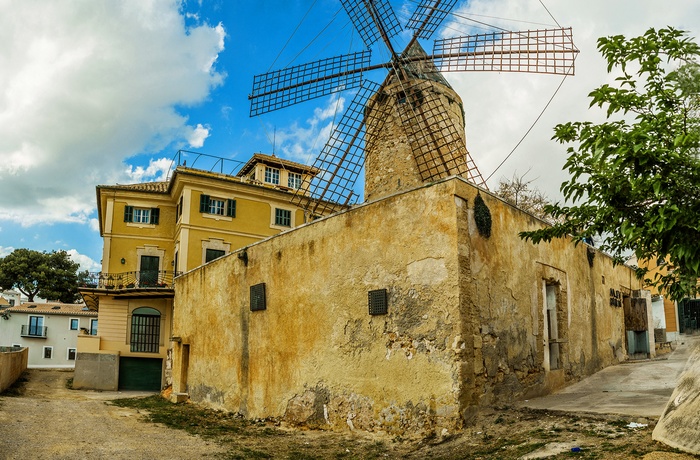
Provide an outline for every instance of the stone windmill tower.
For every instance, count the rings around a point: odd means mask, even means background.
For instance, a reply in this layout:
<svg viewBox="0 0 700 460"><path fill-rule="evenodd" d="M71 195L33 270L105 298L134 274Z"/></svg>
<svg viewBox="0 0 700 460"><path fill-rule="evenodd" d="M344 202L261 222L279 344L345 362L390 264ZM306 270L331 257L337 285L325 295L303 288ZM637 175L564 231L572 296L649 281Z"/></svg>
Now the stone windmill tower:
<svg viewBox="0 0 700 460"><path fill-rule="evenodd" d="M576 50L570 28L547 29L516 32L507 31L436 40L431 55L425 52L419 41L429 39L453 8L458 0L422 0L406 25L414 34L402 53L397 53L391 39L403 30L387 0L340 0L366 46L366 50L266 73L255 77L251 96L251 117L336 92L354 90L355 96L313 166L321 171L306 189L298 191L294 200L306 208L311 215L354 203L358 197L354 186L364 165L365 171L365 199L369 200L454 175L462 176L476 185L485 186L484 180L466 148L464 110L461 99L441 74L446 71L477 71L522 72L573 75ZM387 63L371 63L371 47L379 41L383 43L392 58ZM389 71L380 85L364 77L366 73L382 69Z"/></svg>

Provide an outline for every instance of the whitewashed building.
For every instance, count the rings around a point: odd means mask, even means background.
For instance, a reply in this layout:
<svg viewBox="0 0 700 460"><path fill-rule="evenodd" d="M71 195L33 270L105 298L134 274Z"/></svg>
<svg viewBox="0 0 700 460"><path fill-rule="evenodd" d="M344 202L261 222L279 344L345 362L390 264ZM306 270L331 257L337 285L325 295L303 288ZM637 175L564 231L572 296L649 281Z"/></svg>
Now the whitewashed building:
<svg viewBox="0 0 700 460"><path fill-rule="evenodd" d="M51 302L43 303L30 302L3 309L0 313L0 346L28 347L29 351L28 368L74 368L77 351L77 338L80 333L97 335L97 312L89 311L84 304L67 304Z"/></svg>

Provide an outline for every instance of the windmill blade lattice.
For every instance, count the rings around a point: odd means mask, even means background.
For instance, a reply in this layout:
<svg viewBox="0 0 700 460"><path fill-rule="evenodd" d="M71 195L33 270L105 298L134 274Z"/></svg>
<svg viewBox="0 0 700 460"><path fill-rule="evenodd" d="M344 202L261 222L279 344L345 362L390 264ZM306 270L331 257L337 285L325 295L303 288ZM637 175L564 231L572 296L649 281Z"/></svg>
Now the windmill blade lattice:
<svg viewBox="0 0 700 460"><path fill-rule="evenodd" d="M573 75L575 55L579 52L573 44L571 28L489 33L436 41L431 57L424 52L417 39L431 38L458 0L421 0L406 26L415 32L402 54L396 52L390 39L402 31L389 0L339 0L368 48L381 39L392 58L387 62L371 64L369 50L271 72L255 77L251 101L251 117L350 88L358 91L314 165L320 173L295 195L294 200L313 214L324 214L356 201L355 183L365 162L365 152L371 152L368 164L374 175L366 182L365 195L375 197L386 191L375 186L369 191L367 184L377 184L381 187L398 182L379 175L393 174L396 169L391 162L408 158L401 149L410 148L416 163L405 163L401 173L411 186L456 174L477 185L486 186L466 147L464 137L464 113L459 97L439 71L478 71L523 72ZM364 80L364 73L378 69L388 69L389 73L381 85Z"/></svg>
<svg viewBox="0 0 700 460"><path fill-rule="evenodd" d="M341 0L341 4L347 13L366 46L368 48L385 35L385 40L394 36L399 33L402 29L393 10L387 0Z"/></svg>
<svg viewBox="0 0 700 460"><path fill-rule="evenodd" d="M397 105L399 115L413 153L420 176L424 182L428 182L452 175L459 175L466 178L474 184L485 187L485 182L467 150L463 135L448 116L441 102L431 94L432 81L419 81L404 87L405 101Z"/></svg>
<svg viewBox="0 0 700 460"><path fill-rule="evenodd" d="M435 31L453 8L458 0L423 0L417 7L415 11L407 23L406 27L415 31L416 38L426 39L430 38Z"/></svg>
<svg viewBox="0 0 700 460"><path fill-rule="evenodd" d="M252 94L249 98L251 102L250 117L255 116L293 105L308 100L348 89L359 87L362 82L362 71L370 65L371 51L367 50L360 52L324 59L263 74L254 77Z"/></svg>
<svg viewBox="0 0 700 460"><path fill-rule="evenodd" d="M313 215L336 211L347 205L355 203L358 197L354 190L356 181L364 164L364 150L367 140L363 134L364 121L367 102L371 96L379 90L380 86L376 82L365 81L360 88L334 130L330 138L317 158L313 167L321 172L306 186L296 192L292 202L305 207ZM380 113L376 111L376 115L381 118Z"/></svg>
<svg viewBox="0 0 700 460"><path fill-rule="evenodd" d="M520 31L522 32L499 32L466 36L435 41L432 56L437 67L443 72L460 71L480 71L523 72L568 75L573 75L575 56L578 51L573 42L571 28Z"/></svg>

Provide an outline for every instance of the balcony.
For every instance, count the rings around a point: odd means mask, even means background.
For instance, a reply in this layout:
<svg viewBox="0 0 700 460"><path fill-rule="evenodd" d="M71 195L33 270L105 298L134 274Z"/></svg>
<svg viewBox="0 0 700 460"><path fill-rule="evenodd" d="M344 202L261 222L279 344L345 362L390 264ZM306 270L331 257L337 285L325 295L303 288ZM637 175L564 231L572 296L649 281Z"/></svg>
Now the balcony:
<svg viewBox="0 0 700 460"><path fill-rule="evenodd" d="M95 289L118 290L149 289L173 289L173 281L175 276L179 275L179 272L169 271L160 271L150 270L148 271L138 271L115 273L90 273L80 288Z"/></svg>
<svg viewBox="0 0 700 460"><path fill-rule="evenodd" d="M181 272L147 270L116 273L90 273L79 287L79 291L88 307L92 310L98 310L99 296L106 295L112 295L116 297L174 297L174 278Z"/></svg>
<svg viewBox="0 0 700 460"><path fill-rule="evenodd" d="M34 338L47 338L47 327L42 326L28 325L21 325L21 337Z"/></svg>

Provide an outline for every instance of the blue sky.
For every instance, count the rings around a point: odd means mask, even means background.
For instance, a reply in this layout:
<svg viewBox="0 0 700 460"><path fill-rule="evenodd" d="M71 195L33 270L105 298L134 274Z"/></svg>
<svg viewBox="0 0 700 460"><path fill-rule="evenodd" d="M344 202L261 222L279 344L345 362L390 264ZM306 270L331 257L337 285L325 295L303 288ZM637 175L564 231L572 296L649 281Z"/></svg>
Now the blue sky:
<svg viewBox="0 0 700 460"><path fill-rule="evenodd" d="M347 94L322 98L255 118L248 117L253 76L267 71L364 49L338 0L177 1L173 0L69 0L0 0L0 258L16 248L69 251L84 268L98 272L102 247L96 220L95 185L161 180L179 148L244 161L255 152L272 153L277 155L301 162L311 162L328 137L335 111L351 100ZM460 0L436 38L491 31L495 27L513 30L571 25L580 54L576 64L576 76L567 78L557 93L562 77L546 75L474 73L446 75L463 100L466 112L467 147L493 190L500 179L524 175L554 200L559 198L558 188L563 179L564 149L550 141L553 125L568 120L602 120L602 115L588 108L587 92L611 79L594 46L598 37L611 34L639 35L649 27L672 26L690 31L694 37L700 30L700 3L696 0L632 0L572 2L568 0ZM400 22L405 23L417 2L391 0ZM556 96L529 134L503 165L498 167L526 134L556 91ZM394 39L401 50L410 34L403 33ZM382 49L375 48L374 60L382 60Z"/></svg>

